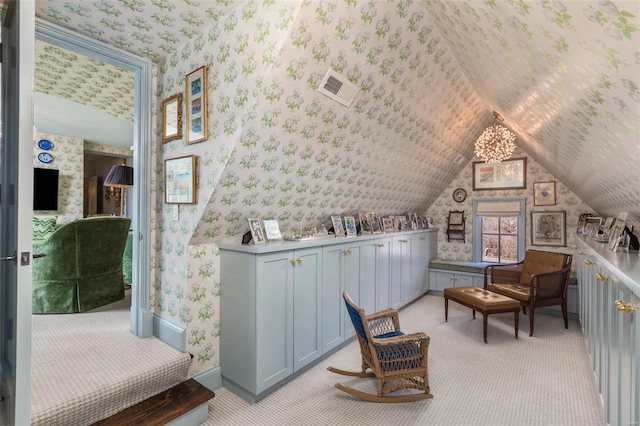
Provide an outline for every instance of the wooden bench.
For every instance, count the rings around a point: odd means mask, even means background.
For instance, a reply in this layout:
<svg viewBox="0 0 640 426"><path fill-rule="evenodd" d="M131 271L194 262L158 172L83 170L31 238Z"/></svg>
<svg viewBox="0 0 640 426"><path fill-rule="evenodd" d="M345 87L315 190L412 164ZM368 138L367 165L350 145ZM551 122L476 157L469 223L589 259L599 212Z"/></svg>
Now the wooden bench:
<svg viewBox="0 0 640 426"><path fill-rule="evenodd" d="M204 404L206 409L207 402L215 396L214 392L205 387L192 378L161 393L113 415L93 424L103 426L124 426L135 425L156 426L165 425L194 409L198 408Z"/></svg>
<svg viewBox="0 0 640 426"><path fill-rule="evenodd" d="M473 313L473 317L475 320L475 312L477 311L483 314L483 332L484 342L487 343L487 321L488 315L497 313L514 312L514 317L515 337L518 338L518 331L520 304L518 300L476 287L459 287L455 288L444 288L445 314L445 321L448 321L448 303L450 299L464 306L471 308Z"/></svg>

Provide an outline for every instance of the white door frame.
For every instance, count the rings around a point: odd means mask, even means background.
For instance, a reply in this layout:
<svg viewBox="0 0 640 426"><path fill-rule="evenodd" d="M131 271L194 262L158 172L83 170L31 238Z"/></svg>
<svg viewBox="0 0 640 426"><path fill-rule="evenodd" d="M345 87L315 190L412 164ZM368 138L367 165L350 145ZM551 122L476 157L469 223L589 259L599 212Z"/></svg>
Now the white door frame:
<svg viewBox="0 0 640 426"><path fill-rule="evenodd" d="M0 257L18 257L2 261L0 280L0 361L1 389L3 400L0 404L3 419L11 424L24 425L30 422L32 277L31 258L32 245L33 143L33 98L34 78L33 74L35 45L34 30L35 2L9 1L2 6L2 40L3 44L2 63L2 139L0 143L2 184L0 211L1 230Z"/></svg>
<svg viewBox="0 0 640 426"><path fill-rule="evenodd" d="M151 190L151 159L152 127L151 123L152 111L152 62L146 59L43 20L36 18L35 23L36 38L51 44L104 62L134 72L134 147L133 164L134 170L133 211L132 224L134 236L133 242L132 267L133 278L130 326L131 332L140 337L150 337L153 333L153 316L150 310L150 220Z"/></svg>

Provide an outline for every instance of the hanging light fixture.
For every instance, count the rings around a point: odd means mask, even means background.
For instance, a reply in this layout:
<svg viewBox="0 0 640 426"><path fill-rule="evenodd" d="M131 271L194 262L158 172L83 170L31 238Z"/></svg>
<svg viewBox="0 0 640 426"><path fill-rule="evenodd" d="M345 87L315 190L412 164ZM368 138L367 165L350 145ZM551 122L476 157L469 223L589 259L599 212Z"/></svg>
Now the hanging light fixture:
<svg viewBox="0 0 640 426"><path fill-rule="evenodd" d="M483 161L487 163L498 163L510 158L515 148L515 134L505 127L498 124L494 121L493 125L488 127L480 136L475 143L475 148L474 153ZM498 112L492 111L496 121L503 121L504 119Z"/></svg>

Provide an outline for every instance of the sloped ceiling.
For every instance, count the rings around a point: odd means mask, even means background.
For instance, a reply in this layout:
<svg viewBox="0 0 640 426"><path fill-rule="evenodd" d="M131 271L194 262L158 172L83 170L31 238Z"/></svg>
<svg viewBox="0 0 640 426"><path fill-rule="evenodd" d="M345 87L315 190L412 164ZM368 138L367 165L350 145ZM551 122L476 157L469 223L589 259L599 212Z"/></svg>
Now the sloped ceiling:
<svg viewBox="0 0 640 426"><path fill-rule="evenodd" d="M402 184L402 168L424 166L428 179L407 184L422 188L414 201L403 202L403 206L428 206L460 169L450 161L460 153L468 160L473 157L472 140L492 121L491 110L498 110L505 118L505 124L517 133L517 144L603 216L615 216L622 211L628 211L631 222L640 223L640 159L639 130L640 1L543 1L531 2L490 0L485 2L439 1L403 2L349 1L345 10L342 2L307 2L308 10L316 10L316 15L305 22L305 30L317 37L326 32L327 25L337 29L343 21L323 22L336 8L347 11L341 18L348 23L369 20L384 29L390 18L405 20L404 29L416 26L435 29L432 44L413 43L408 49L413 60L394 61L399 73L416 74L411 65L421 58L427 76L446 75L440 86L431 88L436 94L406 100L428 110L423 116L403 116L411 121L417 143L428 145L435 155L422 161L396 163L385 172L386 181ZM256 11L257 3L225 1L212 2L130 1L49 1L37 0L37 16L159 62L186 43L200 45L207 44L206 31L239 3L248 5L244 11ZM384 122L399 113L382 104L375 112L389 113ZM370 50L380 37L369 33L370 40L360 40ZM369 74L349 76L360 85L365 84ZM385 34L381 46L393 44L394 34ZM380 86L378 72L370 76L373 89ZM468 102L455 101L460 95L468 93ZM327 40L333 43L336 39L334 30ZM276 0L277 5L287 5L293 2ZM391 156L390 152L380 151L375 154ZM476 99L483 99L487 105L480 105ZM432 172L432 168L441 168L441 173Z"/></svg>

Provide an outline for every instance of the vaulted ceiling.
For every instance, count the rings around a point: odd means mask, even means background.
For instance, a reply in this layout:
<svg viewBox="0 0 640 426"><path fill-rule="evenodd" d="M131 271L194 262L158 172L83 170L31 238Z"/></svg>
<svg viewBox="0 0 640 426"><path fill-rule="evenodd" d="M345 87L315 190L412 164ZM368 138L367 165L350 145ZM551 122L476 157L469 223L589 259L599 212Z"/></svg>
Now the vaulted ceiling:
<svg viewBox="0 0 640 426"><path fill-rule="evenodd" d="M454 58L454 62L429 64L445 71L462 71L463 79L455 78L453 84L471 86L479 98L486 103L484 116L476 123L456 123L456 113L443 104L440 112L429 117L429 138L452 154L460 154L468 160L473 159L473 140L448 138L445 130L453 127L481 128L492 123L491 110L499 111L505 118L504 124L517 133L517 146L531 156L596 211L606 216L615 216L622 211L628 211L630 221L640 224L640 131L640 1L541 1L535 2L489 0L484 2L426 0L417 2L401 1L392 9L411 26L420 21L436 27L446 42L437 46L411 45L408 54L425 57L429 48L439 58L445 53ZM200 39L206 44L206 31L239 3L247 3L248 14L256 2L237 2L226 0L197 2L122 0L104 0L92 2L63 0L36 0L37 16L55 23L161 63L172 53L188 42ZM385 16L370 16L377 2L351 0L353 17L359 19L371 18L384 24ZM420 4L420 13L403 16L404 6ZM273 0L284 9L297 2ZM320 9L335 2L318 2Z"/></svg>

